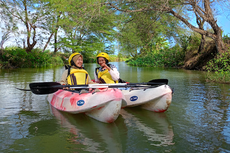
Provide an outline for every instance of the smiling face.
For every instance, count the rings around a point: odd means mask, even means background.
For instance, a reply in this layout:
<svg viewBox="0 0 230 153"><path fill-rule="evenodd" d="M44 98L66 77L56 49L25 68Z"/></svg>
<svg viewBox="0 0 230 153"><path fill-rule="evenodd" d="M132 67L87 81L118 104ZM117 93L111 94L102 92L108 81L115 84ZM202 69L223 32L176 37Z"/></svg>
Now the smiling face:
<svg viewBox="0 0 230 153"><path fill-rule="evenodd" d="M102 57L98 57L98 64L102 67L104 67L106 63L105 58Z"/></svg>
<svg viewBox="0 0 230 153"><path fill-rule="evenodd" d="M81 57L80 55L76 61L75 60L75 65L78 67L82 67L83 61L82 55Z"/></svg>

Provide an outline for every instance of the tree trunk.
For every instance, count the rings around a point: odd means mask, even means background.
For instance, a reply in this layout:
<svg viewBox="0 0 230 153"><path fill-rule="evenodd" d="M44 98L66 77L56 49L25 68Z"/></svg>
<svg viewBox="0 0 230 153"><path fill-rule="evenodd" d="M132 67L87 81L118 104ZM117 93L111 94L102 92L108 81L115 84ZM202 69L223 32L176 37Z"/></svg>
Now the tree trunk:
<svg viewBox="0 0 230 153"><path fill-rule="evenodd" d="M62 14L60 11L59 14L57 17L56 25L54 26L56 26L54 34L54 53L56 53L58 51L57 44L58 41L57 40L58 35L57 35L59 27L58 24L61 13Z"/></svg>
<svg viewBox="0 0 230 153"><path fill-rule="evenodd" d="M35 39L36 33L34 28L33 40L32 38L33 42L31 45L30 40L30 34L28 34L27 39L27 44L26 51L27 53L31 52L35 45L36 45L37 41Z"/></svg>
<svg viewBox="0 0 230 153"><path fill-rule="evenodd" d="M25 43L25 39L21 40L23 41L23 49L27 48L26 47Z"/></svg>
<svg viewBox="0 0 230 153"><path fill-rule="evenodd" d="M57 31L56 29L54 36L54 52L55 54L58 50L57 45Z"/></svg>
<svg viewBox="0 0 230 153"><path fill-rule="evenodd" d="M4 49L3 44L4 43L1 43L0 53L1 57Z"/></svg>
<svg viewBox="0 0 230 153"><path fill-rule="evenodd" d="M196 21L199 27L199 29L204 30L203 26L204 28L204 19L201 18L195 10L196 9L193 10L196 16ZM199 53L204 49L205 41L205 35L204 34L200 34L201 36L201 40L200 45L198 49L198 53Z"/></svg>
<svg viewBox="0 0 230 153"><path fill-rule="evenodd" d="M1 46L0 52L0 56L2 56L3 52L3 48Z"/></svg>
<svg viewBox="0 0 230 153"><path fill-rule="evenodd" d="M198 51L199 54L204 48L205 42L206 42L205 37L205 35L201 35L201 41Z"/></svg>
<svg viewBox="0 0 230 153"><path fill-rule="evenodd" d="M31 52L34 47L35 46L37 42L35 38L36 36L36 26L31 27L33 26L30 27L34 30L32 31L34 31L32 39L32 45L30 42L31 31L29 27L29 25L27 22L27 28L28 26L27 33L27 44L26 51L27 53Z"/></svg>
<svg viewBox="0 0 230 153"><path fill-rule="evenodd" d="M31 52L34 47L35 46L37 42L35 38L36 36L36 26L31 24L29 18L28 19L27 1L25 0L23 0L23 4L25 8L24 10L25 12L25 19L24 23L26 27L27 31L27 44L26 51L27 53ZM32 28L34 32L33 34L32 41L33 41L31 45L30 40L31 36L31 32Z"/></svg>
<svg viewBox="0 0 230 153"><path fill-rule="evenodd" d="M46 43L43 49L43 53L44 52L48 45L53 35L53 34L52 32Z"/></svg>
<svg viewBox="0 0 230 153"><path fill-rule="evenodd" d="M221 32L221 30L218 26L218 31L217 29L218 33L217 31L215 42L218 53L222 54L223 53L225 52L225 48L222 37Z"/></svg>
<svg viewBox="0 0 230 153"><path fill-rule="evenodd" d="M225 52L225 49L221 33L221 29L220 28L217 24L217 20L215 20L213 16L211 7L210 6L211 3L210 0L204 0L204 6L207 19L206 19L209 24L210 24L214 31L214 35L215 37L214 39L218 53L222 54L223 53Z"/></svg>
<svg viewBox="0 0 230 153"><path fill-rule="evenodd" d="M26 52L29 53L31 52L34 46L30 45L31 46L26 47Z"/></svg>
<svg viewBox="0 0 230 153"><path fill-rule="evenodd" d="M27 43L28 46L26 47L26 51L28 53L31 52L34 47L36 45L37 42L36 41L33 41L33 43L31 44L30 43ZM28 42L28 41L27 41Z"/></svg>

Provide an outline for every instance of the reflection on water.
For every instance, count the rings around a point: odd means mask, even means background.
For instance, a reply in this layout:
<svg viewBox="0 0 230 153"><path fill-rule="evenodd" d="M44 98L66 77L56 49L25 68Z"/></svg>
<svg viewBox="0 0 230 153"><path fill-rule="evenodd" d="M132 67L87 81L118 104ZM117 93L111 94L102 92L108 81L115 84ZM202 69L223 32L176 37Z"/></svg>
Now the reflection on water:
<svg viewBox="0 0 230 153"><path fill-rule="evenodd" d="M67 131L71 133L72 134L68 137L68 141L72 143L78 144L82 144L82 145L86 146L85 151L89 151L94 152L92 151L99 152L101 151L96 148L99 148L99 143L95 142L91 139L84 135L82 131L81 133L80 127L82 126L82 122L86 122L87 120L88 119L84 120L85 118L81 114L75 115L75 118L73 118L73 116L67 114L63 113L60 112L51 106L50 105L53 114L58 120L60 125ZM72 124L67 120L74 120L78 121L79 124L81 124L81 126L77 128L74 124ZM63 115L65 114L65 116Z"/></svg>
<svg viewBox="0 0 230 153"><path fill-rule="evenodd" d="M131 109L122 109L120 113L123 119L123 121L121 118L117 121L111 124L102 123L94 120L88 117L83 114L79 114L75 115L61 112L52 107L51 106L52 113L58 120L62 128L72 134L68 137L68 141L74 144L78 145L82 145L85 147L81 147L82 150L92 152L115 152L113 153L122 152L129 152L127 148L129 148L129 141L136 138L132 138L132 135L140 132L144 137L138 141L149 141L150 145L157 146L165 146L174 145L173 140L173 132L172 127L169 123L165 114L161 113L154 113L140 109L135 108ZM134 127L135 131L129 131ZM125 130L125 136L121 132Z"/></svg>
<svg viewBox="0 0 230 153"><path fill-rule="evenodd" d="M84 146L83 150L91 152L112 152L116 153L121 152L122 148L120 141L119 143L118 130L114 123L110 124L102 123L94 120L88 117L83 114L68 114L57 110L51 106L51 109L53 114L59 121L60 125L72 134L68 139L71 143L80 144L84 145Z"/></svg>
<svg viewBox="0 0 230 153"><path fill-rule="evenodd" d="M150 141L151 141L151 145L156 146L163 146L174 145L173 140L173 136L174 136L173 132L172 127L167 120L167 116L163 113L156 113L139 109L137 108L133 108L131 109L122 109L120 113L124 119L125 121L126 126L131 127L133 127L140 132Z"/></svg>

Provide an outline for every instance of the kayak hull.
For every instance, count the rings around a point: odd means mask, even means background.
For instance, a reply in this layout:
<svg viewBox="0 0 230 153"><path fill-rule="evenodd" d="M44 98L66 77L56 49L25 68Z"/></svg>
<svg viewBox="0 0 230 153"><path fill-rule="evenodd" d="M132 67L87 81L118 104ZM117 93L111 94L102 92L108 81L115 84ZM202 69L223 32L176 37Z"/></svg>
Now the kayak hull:
<svg viewBox="0 0 230 153"><path fill-rule="evenodd" d="M83 113L99 121L106 123L110 123L115 121L119 115L123 96L121 91L118 89L107 89L101 90L97 92L92 91L88 93L78 93L61 89L56 92L52 94L49 94L47 99L51 105L52 106L58 110L74 114Z"/></svg>
<svg viewBox="0 0 230 153"><path fill-rule="evenodd" d="M156 112L163 112L167 110L171 103L172 97L172 89L167 85L163 85L153 88L138 88L126 90L122 90L123 96L124 94L124 98L123 100L127 103L123 103L122 107L131 107L138 106L144 109Z"/></svg>

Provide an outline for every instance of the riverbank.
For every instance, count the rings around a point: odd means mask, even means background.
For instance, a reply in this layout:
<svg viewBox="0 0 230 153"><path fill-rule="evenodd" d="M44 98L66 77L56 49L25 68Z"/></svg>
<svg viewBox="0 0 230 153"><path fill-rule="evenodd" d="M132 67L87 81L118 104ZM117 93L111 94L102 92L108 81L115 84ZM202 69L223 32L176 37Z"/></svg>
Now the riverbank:
<svg viewBox="0 0 230 153"><path fill-rule="evenodd" d="M198 49L196 50L190 50L186 53L185 58L184 64L182 67L183 69L192 70L207 71L206 77L206 81L209 82L216 82L221 83L230 84L230 49L230 45L229 43L225 43L225 48L226 46L227 50L225 53L219 54L217 52L214 41L209 41L211 42L207 42L203 50L199 53L198 54Z"/></svg>
<svg viewBox="0 0 230 153"><path fill-rule="evenodd" d="M182 69L191 70L206 71L207 73L206 79L208 82L229 83L230 83L230 43L225 43L226 48L227 48L226 52L222 54L218 54L215 46L215 42L213 41L207 41L205 45L203 50L200 52L198 52L199 48L199 45L189 45L191 46L184 48L179 47L181 46L176 46L162 50L159 52L150 52L143 54L141 54L127 61L128 66L129 65L135 66L154 67L165 67Z"/></svg>
<svg viewBox="0 0 230 153"><path fill-rule="evenodd" d="M230 49L223 54L219 55L216 50L214 41L210 41L205 44L205 49L198 53L198 46L194 46L184 51L180 46L176 46L162 50L159 52L149 52L146 54L141 54L131 59L127 60L127 58L123 56L119 53L118 55L110 55L110 62L126 61L128 65L134 66L153 67L162 67L177 68L191 70L207 71L206 81L211 82L230 83ZM43 52L37 49L33 50L32 52L28 53L23 49L19 48L13 48L1 51L0 62L0 69L26 68L50 67L57 66L62 66L68 64L68 58L71 53L61 53L59 52L55 53L51 53L47 51ZM96 63L95 55L90 56L84 55L84 63ZM226 43L226 48L230 48L230 44Z"/></svg>
<svg viewBox="0 0 230 153"><path fill-rule="evenodd" d="M61 65L64 65L64 63L66 56L65 54L57 53L42 52L38 50L34 50L29 53L26 52L25 49L17 48L11 48L13 49L8 49L4 50L1 52L0 61L0 69L5 69L24 68L30 68L49 67Z"/></svg>
<svg viewBox="0 0 230 153"><path fill-rule="evenodd" d="M6 69L25 68L33 68L46 67L59 66L63 66L68 64L68 59L71 53L65 53L59 52L55 53L47 51L43 52L41 50L37 49L32 50L30 53L27 53L25 49L12 47L14 48L9 48L1 51L0 54L0 69ZM110 61L113 62L126 61L124 60L128 59L120 54L116 55L110 55ZM90 55L92 56L85 55L83 54L84 59L84 63L96 63L96 55Z"/></svg>

